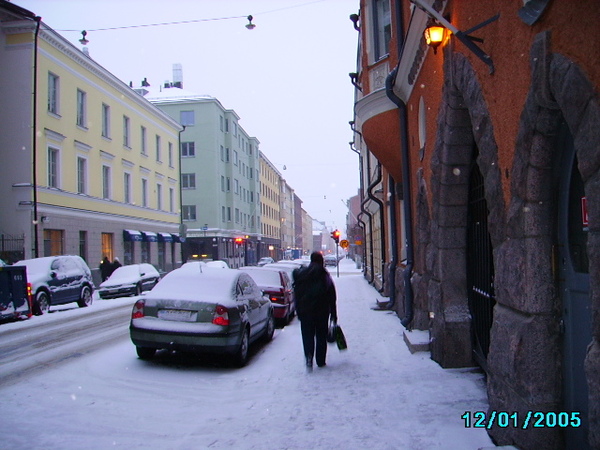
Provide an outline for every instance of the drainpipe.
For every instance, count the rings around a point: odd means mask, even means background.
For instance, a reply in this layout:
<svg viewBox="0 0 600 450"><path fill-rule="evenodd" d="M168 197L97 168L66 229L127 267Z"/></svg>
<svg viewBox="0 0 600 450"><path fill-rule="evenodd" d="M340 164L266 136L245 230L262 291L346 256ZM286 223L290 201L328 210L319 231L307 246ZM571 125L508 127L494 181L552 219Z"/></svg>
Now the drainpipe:
<svg viewBox="0 0 600 450"><path fill-rule="evenodd" d="M402 175L404 215L405 218L404 223L406 238L406 267L403 273L405 297L405 316L401 321L402 325L406 327L413 321L413 294L411 280L414 263L411 196L410 179L408 132L408 121L406 104L393 91L394 82L398 69L397 65L390 73L386 79L386 93L389 99L397 106L399 114L399 119L400 141L402 161Z"/></svg>
<svg viewBox="0 0 600 450"><path fill-rule="evenodd" d="M390 301L388 304L387 308L391 310L394 306L396 301L396 289L395 276L398 260L397 224L396 215L396 190L395 181L392 176L389 176L390 208L391 223L390 230L391 259L389 272L390 294Z"/></svg>
<svg viewBox="0 0 600 450"><path fill-rule="evenodd" d="M382 286L381 290L383 290L383 286L385 281L384 267L385 255L385 226L383 212L383 202L374 195L372 191L376 185L380 183L382 179L381 162L378 162L377 169L377 175L376 180L372 182L367 191L369 199L370 199L377 203L380 209L380 219L381 241L381 272L383 277L382 282Z"/></svg>
<svg viewBox="0 0 600 450"><path fill-rule="evenodd" d="M38 213L37 190L37 103L37 89L38 67L38 48L39 32L41 21L41 17L37 15L34 19L36 23L34 42L33 69L33 90L32 95L33 99L32 108L32 162L33 170L32 174L33 196L32 200L33 204L33 227L34 241L33 245L34 253L34 258L39 258L39 230Z"/></svg>
<svg viewBox="0 0 600 450"><path fill-rule="evenodd" d="M366 208L366 203L370 200L366 197L361 204L361 209L362 213L366 215L369 219L369 251L371 272L371 276L369 282L372 285L374 281L374 272L373 267L374 267L373 244L373 230L372 215ZM367 151L367 177L370 178L371 171L370 164L370 156ZM365 226L365 237L367 236L366 229L366 223ZM367 266L365 263L365 273ZM366 260L366 254L365 257Z"/></svg>

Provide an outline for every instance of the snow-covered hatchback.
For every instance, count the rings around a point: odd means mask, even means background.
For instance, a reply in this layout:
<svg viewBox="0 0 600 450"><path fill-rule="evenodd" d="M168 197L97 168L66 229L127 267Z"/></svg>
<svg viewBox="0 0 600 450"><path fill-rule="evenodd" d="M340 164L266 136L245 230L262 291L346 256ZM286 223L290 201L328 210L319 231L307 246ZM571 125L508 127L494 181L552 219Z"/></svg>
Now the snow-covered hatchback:
<svg viewBox="0 0 600 450"><path fill-rule="evenodd" d="M81 307L92 305L93 284L91 271L83 259L79 256L67 255L37 258L19 261L13 265L26 266L27 270L27 280L31 285L33 300L33 312L38 315L46 313L51 306L76 302Z"/></svg>

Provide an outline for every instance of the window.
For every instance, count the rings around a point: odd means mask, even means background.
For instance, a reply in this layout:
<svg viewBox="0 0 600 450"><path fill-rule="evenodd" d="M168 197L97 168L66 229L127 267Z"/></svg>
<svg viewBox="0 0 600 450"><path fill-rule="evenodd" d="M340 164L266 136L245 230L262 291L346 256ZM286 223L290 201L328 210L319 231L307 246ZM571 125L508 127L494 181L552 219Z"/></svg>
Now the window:
<svg viewBox="0 0 600 450"><path fill-rule="evenodd" d="M180 121L181 125L186 126L191 126L195 125L195 111L191 110L193 111L181 111L180 114Z"/></svg>
<svg viewBox="0 0 600 450"><path fill-rule="evenodd" d="M59 188L59 150L51 147L48 147L48 187Z"/></svg>
<svg viewBox="0 0 600 450"><path fill-rule="evenodd" d="M48 112L58 115L59 113L59 77L49 71L48 76Z"/></svg>
<svg viewBox="0 0 600 450"><path fill-rule="evenodd" d="M141 125L141 154L143 155L147 155L147 131L145 127Z"/></svg>
<svg viewBox="0 0 600 450"><path fill-rule="evenodd" d="M161 137L158 135L156 135L156 161L159 162L161 161Z"/></svg>
<svg viewBox="0 0 600 450"><path fill-rule="evenodd" d="M227 209L227 221L230 222L231 222L232 217L231 212L231 207L228 206Z"/></svg>
<svg viewBox="0 0 600 450"><path fill-rule="evenodd" d="M102 178L103 198L106 199L110 199L111 189L111 168L108 166L103 165L105 166L102 166Z"/></svg>
<svg viewBox="0 0 600 450"><path fill-rule="evenodd" d="M391 17L389 0L374 0L374 9L375 9L373 17L374 21L373 27L374 31L374 57L376 61L389 53L389 42L391 38Z"/></svg>
<svg viewBox="0 0 600 450"><path fill-rule="evenodd" d="M221 191L225 192L225 177L223 176L221 176Z"/></svg>
<svg viewBox="0 0 600 450"><path fill-rule="evenodd" d="M226 179L226 192L230 192L231 188L230 178L228 176Z"/></svg>
<svg viewBox="0 0 600 450"><path fill-rule="evenodd" d="M110 106L103 103L102 106L102 136L106 138L110 138Z"/></svg>
<svg viewBox="0 0 600 450"><path fill-rule="evenodd" d="M229 132L229 119L225 119L225 132Z"/></svg>
<svg viewBox="0 0 600 450"><path fill-rule="evenodd" d="M238 158L238 153L235 149L233 152L233 161L234 165L236 165L237 166L239 161Z"/></svg>
<svg viewBox="0 0 600 450"><path fill-rule="evenodd" d="M101 233L101 239L102 255L107 257L111 261L115 260L114 259L113 233Z"/></svg>
<svg viewBox="0 0 600 450"><path fill-rule="evenodd" d="M163 209L162 198L162 185L158 183L157 183L156 187L157 201L157 208L158 210L162 210Z"/></svg>
<svg viewBox="0 0 600 450"><path fill-rule="evenodd" d="M169 167L173 168L174 167L173 158L173 144L174 143L170 142L168 144L168 161Z"/></svg>
<svg viewBox="0 0 600 450"><path fill-rule="evenodd" d="M224 120L223 116L221 116L219 117L220 121L220 131L224 131Z"/></svg>
<svg viewBox="0 0 600 450"><path fill-rule="evenodd" d="M131 147L130 138L130 118L126 116L123 116L123 146L129 148Z"/></svg>
<svg viewBox="0 0 600 450"><path fill-rule="evenodd" d="M184 157L195 157L195 142L182 142L181 145L181 156Z"/></svg>
<svg viewBox="0 0 600 450"><path fill-rule="evenodd" d="M76 124L82 128L86 128L87 120L87 110L86 112L87 104L87 96L85 92L77 88L77 113Z"/></svg>
<svg viewBox="0 0 600 450"><path fill-rule="evenodd" d="M87 261L87 231L79 231L79 256L86 261Z"/></svg>
<svg viewBox="0 0 600 450"><path fill-rule="evenodd" d="M234 192L235 194L239 194L239 181L236 179L234 179Z"/></svg>
<svg viewBox="0 0 600 450"><path fill-rule="evenodd" d="M185 173L187 174L182 174L182 181L181 179L183 189L194 189L196 188L196 184L195 173Z"/></svg>
<svg viewBox="0 0 600 450"><path fill-rule="evenodd" d="M80 194L87 194L87 160L81 157L77 157L77 192Z"/></svg>
<svg viewBox="0 0 600 450"><path fill-rule="evenodd" d="M64 230L44 229L44 233L43 237L44 241L44 256L49 256L60 255L64 254Z"/></svg>
<svg viewBox="0 0 600 450"><path fill-rule="evenodd" d="M173 188L169 188L169 212L174 212L174 190Z"/></svg>
<svg viewBox="0 0 600 450"><path fill-rule="evenodd" d="M226 220L226 210L225 206L222 206L222 222L225 222Z"/></svg>
<svg viewBox="0 0 600 450"><path fill-rule="evenodd" d="M194 205L183 205L182 210L182 219L184 220L191 221L195 221L196 219L196 206Z"/></svg>
<svg viewBox="0 0 600 450"><path fill-rule="evenodd" d="M142 205L143 207L147 207L148 205L148 183L146 179L142 179Z"/></svg>
<svg viewBox="0 0 600 450"><path fill-rule="evenodd" d="M129 204L130 202L131 204L131 174L125 171L124 176L124 202Z"/></svg>
<svg viewBox="0 0 600 450"><path fill-rule="evenodd" d="M230 150L231 149L227 148L225 150L225 162L230 162Z"/></svg>

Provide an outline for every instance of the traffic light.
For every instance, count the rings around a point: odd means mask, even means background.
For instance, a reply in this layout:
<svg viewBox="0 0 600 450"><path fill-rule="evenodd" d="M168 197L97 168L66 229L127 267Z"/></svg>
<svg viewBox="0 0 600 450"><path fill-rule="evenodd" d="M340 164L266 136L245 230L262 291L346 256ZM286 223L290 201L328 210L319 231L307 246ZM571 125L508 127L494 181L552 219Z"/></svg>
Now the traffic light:
<svg viewBox="0 0 600 450"><path fill-rule="evenodd" d="M333 230L335 231L331 232L331 236L335 243L338 244L340 239L341 233L339 230Z"/></svg>

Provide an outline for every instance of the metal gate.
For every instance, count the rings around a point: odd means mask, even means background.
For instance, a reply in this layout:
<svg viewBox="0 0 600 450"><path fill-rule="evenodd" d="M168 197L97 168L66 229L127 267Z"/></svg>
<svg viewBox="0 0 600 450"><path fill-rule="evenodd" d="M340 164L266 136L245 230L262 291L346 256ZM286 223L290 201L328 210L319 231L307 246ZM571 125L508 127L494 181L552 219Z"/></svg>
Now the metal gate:
<svg viewBox="0 0 600 450"><path fill-rule="evenodd" d="M15 236L7 234L2 233L0 236L0 258L7 263L11 264L18 261L24 259L25 252L24 249L24 235Z"/></svg>
<svg viewBox="0 0 600 450"><path fill-rule="evenodd" d="M588 345L592 339L592 310L589 292L590 286L589 265L587 251L588 223L584 213L584 205L586 200L583 181L579 171L573 138L567 127L563 125L560 136L559 146L562 156L559 166L558 228L559 284L562 308L563 342L563 374L564 410L568 412L577 412L581 420L581 426L565 428L566 449L584 450L590 448L586 435L589 428L588 386L584 368L584 363Z"/></svg>
<svg viewBox="0 0 600 450"><path fill-rule="evenodd" d="M486 363L490 342L490 331L493 319L493 308L495 304L493 252L491 241L488 229L488 209L485 197L484 179L478 166L474 161L472 165L469 187L466 260L467 266L467 279L468 299L471 316L471 322L473 349L473 355L476 362L486 371L487 367Z"/></svg>

